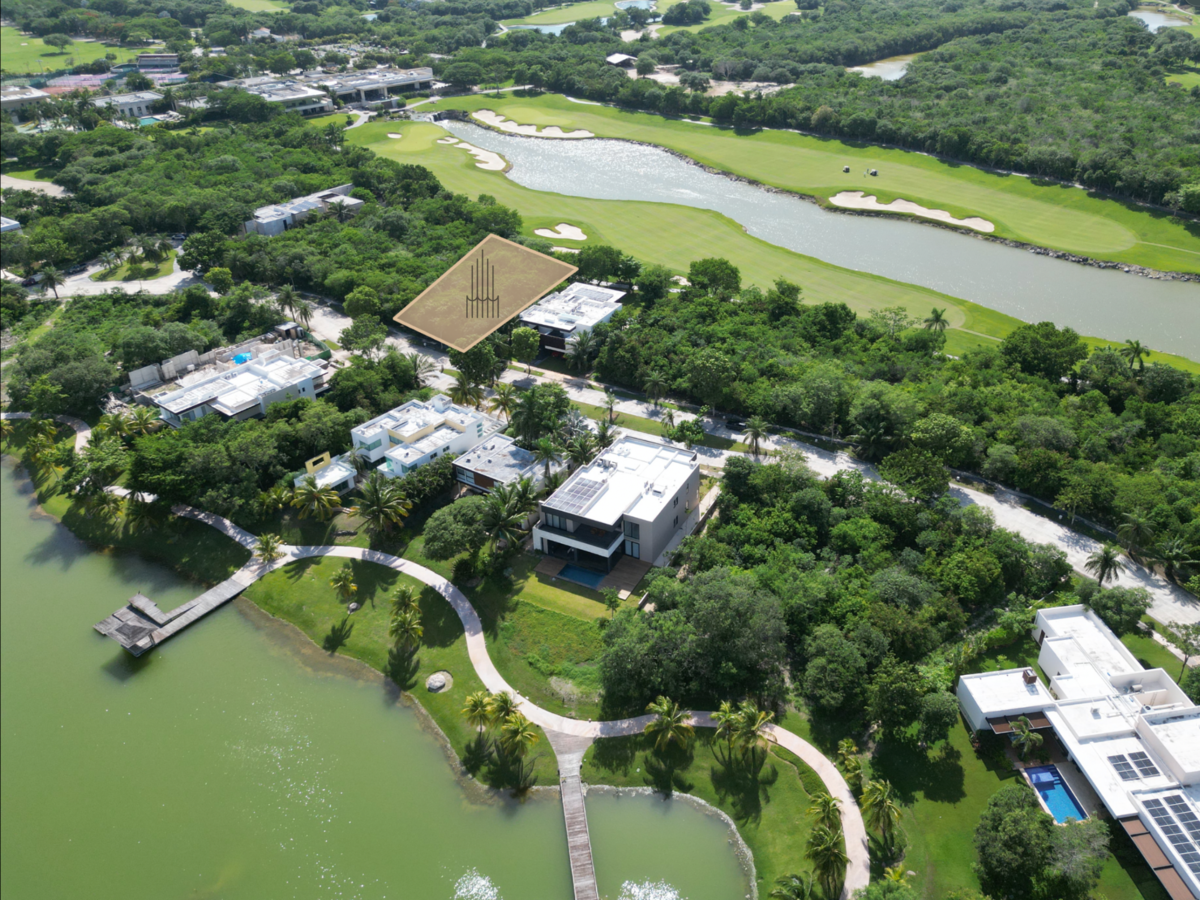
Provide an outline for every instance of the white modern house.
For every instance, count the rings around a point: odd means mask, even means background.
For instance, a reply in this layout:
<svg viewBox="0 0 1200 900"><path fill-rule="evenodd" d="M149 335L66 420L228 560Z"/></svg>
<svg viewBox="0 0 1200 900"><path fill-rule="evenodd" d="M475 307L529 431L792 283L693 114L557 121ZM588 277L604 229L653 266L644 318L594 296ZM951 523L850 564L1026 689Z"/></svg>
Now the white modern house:
<svg viewBox="0 0 1200 900"><path fill-rule="evenodd" d="M307 477L312 476L319 488L332 488L343 494L354 487L357 472L347 458L347 454L332 458L327 451L320 456L308 461L305 473L294 478L294 486L299 487Z"/></svg>
<svg viewBox="0 0 1200 900"><path fill-rule="evenodd" d="M541 502L538 522L532 532L534 549L583 567L609 573L623 556L653 564L694 525L699 498L700 474L698 453L650 438L623 436L589 463L579 468L551 496Z"/></svg>
<svg viewBox="0 0 1200 900"><path fill-rule="evenodd" d="M163 420L176 427L187 421L194 421L212 413L230 419L243 420L264 414L272 403L304 398L313 398L326 387L326 368L322 363L289 356L283 350L268 349L253 359L235 360L231 366L210 366L182 377L176 384L150 395L150 399L159 409Z"/></svg>
<svg viewBox="0 0 1200 900"><path fill-rule="evenodd" d="M351 430L352 444L373 465L379 464L380 472L393 477L402 477L414 469L446 454L462 454L503 429L503 424L497 419L473 409L455 404L446 395L438 394L429 401L412 400L356 427Z"/></svg>
<svg viewBox="0 0 1200 900"><path fill-rule="evenodd" d="M153 91L141 91L137 92L115 95L93 99L92 104L98 108L115 108L120 115L129 117L150 115L154 104L163 99L163 95Z"/></svg>
<svg viewBox="0 0 1200 900"><path fill-rule="evenodd" d="M533 453L517 446L513 438L502 434L496 434L472 448L454 460L454 467L456 480L480 492L489 493L498 485L511 485L526 477L537 487L543 483L544 465L538 463ZM552 465L552 472L562 467Z"/></svg>
<svg viewBox="0 0 1200 900"><path fill-rule="evenodd" d="M547 295L519 315L520 324L538 331L541 335L541 343L544 348L564 353L576 337L589 332L597 325L610 319L623 306L619 301L625 296L625 292L599 286L575 282L562 291Z"/></svg>
<svg viewBox="0 0 1200 900"><path fill-rule="evenodd" d="M276 236L302 222L314 213L326 213L336 205L342 205L350 215L358 214L364 201L348 196L354 185L346 184L310 195L296 198L281 204L274 204L256 209L253 219L245 222L246 234L254 233L269 237Z"/></svg>
<svg viewBox="0 0 1200 900"><path fill-rule="evenodd" d="M283 79L273 76L261 76L242 80L236 83L248 93L255 94L268 102L282 106L285 110L305 115L334 111L334 105L327 93L319 88L291 79Z"/></svg>
<svg viewBox="0 0 1200 900"><path fill-rule="evenodd" d="M1046 810L1059 822L1088 815L1078 796L1092 792L1112 818L1127 832L1173 900L1200 899L1200 712L1164 669L1147 670L1094 613L1079 605L1039 611L1033 631L1040 646L1038 664L1051 683L1044 686L1033 669L1019 669L962 676L956 692L964 716L973 729L1011 734L1013 722L1023 716L1037 729L1053 733L1072 764L1029 767L1024 771Z"/></svg>
<svg viewBox="0 0 1200 900"><path fill-rule="evenodd" d="M0 233L20 232L22 227L18 221L5 217L0 217Z"/></svg>
<svg viewBox="0 0 1200 900"><path fill-rule="evenodd" d="M347 104L374 105L387 102L392 94L431 89L433 78L432 68L420 67L412 69L401 69L385 66L374 69L361 70L351 74L335 76L323 75L316 80L308 80L309 85L322 88Z"/></svg>
<svg viewBox="0 0 1200 900"><path fill-rule="evenodd" d="M18 110L26 106L44 101L50 98L50 94L32 87L13 85L0 87L0 110L10 114L15 122Z"/></svg>

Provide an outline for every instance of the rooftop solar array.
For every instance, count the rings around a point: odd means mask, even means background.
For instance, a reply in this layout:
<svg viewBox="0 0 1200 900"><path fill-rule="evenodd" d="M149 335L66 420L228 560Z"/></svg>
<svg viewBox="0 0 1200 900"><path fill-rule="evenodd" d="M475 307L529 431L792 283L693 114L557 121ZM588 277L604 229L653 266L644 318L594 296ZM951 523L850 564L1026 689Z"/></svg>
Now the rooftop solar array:
<svg viewBox="0 0 1200 900"><path fill-rule="evenodd" d="M1200 841L1200 822L1180 795L1171 795L1161 800L1154 798L1145 800L1145 807L1191 871L1200 876L1200 852L1188 835ZM1176 819L1172 811L1181 816L1186 816L1187 834Z"/></svg>
<svg viewBox="0 0 1200 900"><path fill-rule="evenodd" d="M1158 776L1160 773L1158 769L1147 754L1141 751L1129 753L1129 760L1137 767L1142 777L1151 777Z"/></svg>
<svg viewBox="0 0 1200 900"><path fill-rule="evenodd" d="M604 488L606 482L583 478L576 478L553 495L553 505L555 509L569 513L581 513L588 505Z"/></svg>
<svg viewBox="0 0 1200 900"><path fill-rule="evenodd" d="M1112 764L1117 773L1123 781L1129 781L1138 780L1139 776L1125 755L1113 755L1108 757L1108 761Z"/></svg>

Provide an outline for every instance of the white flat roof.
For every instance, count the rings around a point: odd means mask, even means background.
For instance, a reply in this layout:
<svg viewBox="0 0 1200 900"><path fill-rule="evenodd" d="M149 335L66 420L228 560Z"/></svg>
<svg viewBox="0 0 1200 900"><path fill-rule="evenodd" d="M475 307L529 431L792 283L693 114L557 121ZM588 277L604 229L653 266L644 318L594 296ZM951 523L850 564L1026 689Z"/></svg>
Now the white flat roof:
<svg viewBox="0 0 1200 900"><path fill-rule="evenodd" d="M621 308L620 300L626 292L577 282L560 292L549 294L521 313L519 317L521 322L536 328L540 326L570 332L581 326L588 329L605 320Z"/></svg>
<svg viewBox="0 0 1200 900"><path fill-rule="evenodd" d="M1039 679L1028 685L1024 677L1025 669L1011 669L1000 671L965 675L960 678L960 689L966 689L985 716L992 717L1020 711L1034 711L1052 706L1056 701Z"/></svg>
<svg viewBox="0 0 1200 900"><path fill-rule="evenodd" d="M1144 670L1133 655L1094 614L1079 605L1042 610L1039 614L1038 620L1051 638L1073 638L1078 649L1063 648L1060 652L1056 644L1056 652L1071 654L1072 663L1089 662L1108 677Z"/></svg>
<svg viewBox="0 0 1200 900"><path fill-rule="evenodd" d="M428 402L413 399L354 428L350 431L362 441L367 442L388 430L404 439L416 434L426 428L449 422L457 423L462 430L483 423L484 434L498 430L503 426L499 420L473 409L451 403L446 395L436 395ZM449 429L458 434L460 430Z"/></svg>
<svg viewBox="0 0 1200 900"><path fill-rule="evenodd" d="M454 461L456 466L485 476L501 483L512 483L523 477L532 477L536 475L537 464L533 453L516 446L514 439L506 435L496 435L468 451Z"/></svg>
<svg viewBox="0 0 1200 900"><path fill-rule="evenodd" d="M1185 714L1180 716L1171 716L1162 722L1150 721L1148 724L1154 736L1160 740L1175 759L1188 771L1200 771L1200 714Z"/></svg>

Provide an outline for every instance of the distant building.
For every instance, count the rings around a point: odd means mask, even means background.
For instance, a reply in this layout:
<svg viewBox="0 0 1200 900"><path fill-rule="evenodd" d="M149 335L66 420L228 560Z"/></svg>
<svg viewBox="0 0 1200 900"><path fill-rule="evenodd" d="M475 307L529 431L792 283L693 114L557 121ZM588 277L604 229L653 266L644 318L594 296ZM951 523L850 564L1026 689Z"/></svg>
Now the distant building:
<svg viewBox="0 0 1200 900"><path fill-rule="evenodd" d="M320 75L307 79L309 84L323 88L346 104L377 105L387 103L394 94L430 89L433 82L432 68L425 67L406 70L385 67L365 70L342 76Z"/></svg>
<svg viewBox="0 0 1200 900"><path fill-rule="evenodd" d="M249 93L255 94L268 102L281 105L285 110L306 115L325 112L331 112L335 109L333 102L325 92L293 80L280 80L276 78L257 78L241 80L240 86Z"/></svg>
<svg viewBox="0 0 1200 900"><path fill-rule="evenodd" d="M256 210L253 219L245 222L246 234L254 233L269 237L279 235L303 221L315 212L324 213L336 205L342 205L351 214L356 214L364 204L362 200L348 196L354 185L347 184L314 194L293 199L284 203L262 207Z"/></svg>
<svg viewBox="0 0 1200 900"><path fill-rule="evenodd" d="M0 233L20 232L22 226L18 221L5 217L0 217Z"/></svg>
<svg viewBox="0 0 1200 900"><path fill-rule="evenodd" d="M487 494L497 486L513 484L527 477L537 486L541 485L544 468L536 459L533 453L517 446L512 438L502 434L497 434L454 459L455 480Z"/></svg>
<svg viewBox="0 0 1200 900"><path fill-rule="evenodd" d="M372 464L381 463L380 471L392 477L402 477L414 469L446 454L462 454L501 430L503 426L499 420L473 409L455 404L445 394L437 394L428 402L412 400L352 429L351 434L353 446Z"/></svg>
<svg viewBox="0 0 1200 900"><path fill-rule="evenodd" d="M691 513L698 508L700 478L698 453L648 438L623 436L588 464L576 470L550 497L540 502L539 520L532 532L534 549L584 567L609 572L623 556L652 563L682 538L684 529L695 525Z"/></svg>
<svg viewBox="0 0 1200 900"><path fill-rule="evenodd" d="M625 296L625 292L583 283L577 281L560 292L549 294L521 313L519 317L521 325L535 329L542 335L542 346L553 351L565 352L574 338L589 332L597 325L610 319L622 306L619 300Z"/></svg>
<svg viewBox="0 0 1200 900"><path fill-rule="evenodd" d="M299 487L308 476L313 476L319 488L332 488L343 493L353 488L356 482L357 472L347 458L347 454L331 458L329 453L325 453L320 456L308 461L305 473L294 478L294 486Z"/></svg>
<svg viewBox="0 0 1200 900"><path fill-rule="evenodd" d="M123 116L132 117L150 115L152 105L163 99L163 95L152 91L142 91L133 93L122 94L99 98L91 100L96 109L114 108Z"/></svg>
<svg viewBox="0 0 1200 900"><path fill-rule="evenodd" d="M136 62L139 70L171 71L179 68L179 57L177 53L146 53L138 55Z"/></svg>
<svg viewBox="0 0 1200 900"><path fill-rule="evenodd" d="M637 61L636 57L618 53L614 53L605 58L605 62L616 67L629 68L635 65Z"/></svg>
<svg viewBox="0 0 1200 900"><path fill-rule="evenodd" d="M44 101L50 97L49 93L31 87L15 86L0 86L0 109L10 114L16 122L16 112L24 107Z"/></svg>
<svg viewBox="0 0 1200 900"><path fill-rule="evenodd" d="M1163 669L1146 670L1096 614L1080 605L1040 610L1033 629L1039 646L1038 665L1050 680L1048 690L1032 667L963 675L956 690L962 712L972 729L1004 735L1014 733L1014 723L1026 718L1033 729L1053 733L1058 742L1051 755L1059 760L1054 765L1035 765L1022 771L1046 812L1062 824L1069 816L1080 820L1095 812L1095 799L1128 835L1173 900L1200 896L1200 711Z"/></svg>

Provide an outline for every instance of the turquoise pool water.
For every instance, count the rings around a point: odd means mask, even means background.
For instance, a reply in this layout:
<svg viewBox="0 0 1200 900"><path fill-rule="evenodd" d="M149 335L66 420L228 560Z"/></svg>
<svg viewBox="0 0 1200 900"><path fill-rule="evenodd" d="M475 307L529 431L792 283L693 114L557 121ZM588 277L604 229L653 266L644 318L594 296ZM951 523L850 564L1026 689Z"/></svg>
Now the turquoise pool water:
<svg viewBox="0 0 1200 900"><path fill-rule="evenodd" d="M1071 818L1081 821L1087 818L1086 813L1063 780L1055 765L1027 768L1026 774L1034 788L1040 795L1056 821L1061 825Z"/></svg>
<svg viewBox="0 0 1200 900"><path fill-rule="evenodd" d="M160 120L155 117L143 117L139 119L139 126L148 126L158 124Z"/></svg>
<svg viewBox="0 0 1200 900"><path fill-rule="evenodd" d="M606 577L606 573L595 571L571 564L567 564L559 573L558 577L587 586L593 589L598 589L601 581Z"/></svg>

